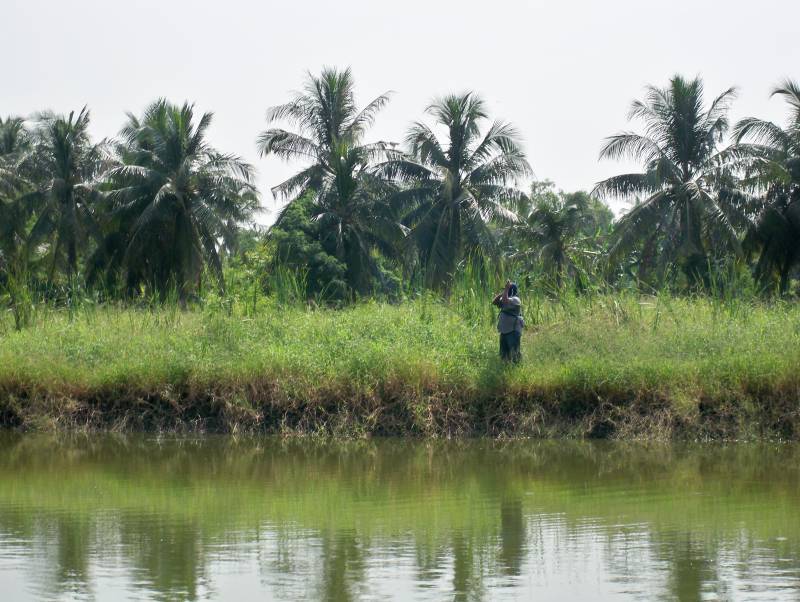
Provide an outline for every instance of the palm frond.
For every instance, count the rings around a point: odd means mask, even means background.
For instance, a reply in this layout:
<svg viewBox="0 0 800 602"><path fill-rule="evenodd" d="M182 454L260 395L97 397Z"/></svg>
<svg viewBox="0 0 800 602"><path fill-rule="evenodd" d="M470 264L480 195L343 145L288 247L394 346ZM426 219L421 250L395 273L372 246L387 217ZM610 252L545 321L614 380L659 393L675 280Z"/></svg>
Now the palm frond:
<svg viewBox="0 0 800 602"><path fill-rule="evenodd" d="M596 184L590 193L601 198L615 198L628 199L651 195L662 188L661 183L652 171L645 173L632 173L615 176L609 178Z"/></svg>
<svg viewBox="0 0 800 602"><path fill-rule="evenodd" d="M664 151L659 147L655 141L648 137L631 132L624 132L607 138L600 152L600 159L610 159L614 160L623 159L630 159L647 163L653 162L665 155Z"/></svg>
<svg viewBox="0 0 800 602"><path fill-rule="evenodd" d="M755 144L759 145L775 147L783 149L787 149L792 143L791 138L778 126L770 122L756 118L751 117L740 120L733 129L733 136L736 143L740 143L745 140L749 140Z"/></svg>

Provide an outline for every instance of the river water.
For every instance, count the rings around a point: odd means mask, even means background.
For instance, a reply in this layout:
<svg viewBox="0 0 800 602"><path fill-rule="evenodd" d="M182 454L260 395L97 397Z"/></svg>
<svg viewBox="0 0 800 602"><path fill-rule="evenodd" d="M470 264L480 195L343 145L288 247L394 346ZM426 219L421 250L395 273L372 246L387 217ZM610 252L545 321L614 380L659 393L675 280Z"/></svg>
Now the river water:
<svg viewBox="0 0 800 602"><path fill-rule="evenodd" d="M800 600L800 447L786 444L719 444L673 445L545 441L492 442L486 441L430 442L396 440L336 443L312 440L259 439L25 435L0 433L0 597L3 601L54 600L502 600L700 600Z"/></svg>

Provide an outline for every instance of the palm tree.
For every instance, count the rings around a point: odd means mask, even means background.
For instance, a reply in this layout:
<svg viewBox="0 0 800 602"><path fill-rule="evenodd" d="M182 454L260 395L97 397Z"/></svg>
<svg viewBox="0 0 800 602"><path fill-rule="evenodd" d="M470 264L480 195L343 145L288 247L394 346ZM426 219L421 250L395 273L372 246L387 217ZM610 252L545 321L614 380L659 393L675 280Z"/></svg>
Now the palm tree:
<svg viewBox="0 0 800 602"><path fill-rule="evenodd" d="M349 68L342 71L325 67L319 77L309 74L302 92L297 93L288 103L271 108L268 113L268 123L284 120L291 124L297 131L271 127L259 135L258 146L261 156L274 155L284 160L300 160L308 163L307 167L273 189L274 194L289 204L307 195L313 198L311 216L318 221L337 258L347 266L347 282L355 292L367 292L371 276L377 276L379 271L373 251L379 250L390 257L395 254L404 231L386 199L389 190L386 182L373 171L373 164L386 153L388 145L382 142L363 143L364 135L377 113L389 101L389 93L381 94L359 111L355 103L353 77Z"/></svg>
<svg viewBox="0 0 800 602"><path fill-rule="evenodd" d="M645 100L632 103L629 118L644 121L644 133L624 132L608 138L600 153L600 158L618 159L629 158L643 163L645 171L616 176L599 183L593 191L602 197L613 197L637 200L637 204L620 219L615 230L609 257L612 261L628 254L641 244L646 249L656 249L664 266L674 262L680 263L689 284L695 285L707 278L706 269L712 251L740 253L739 234L749 227L743 198L735 189L731 170L718 148L728 129L727 110L736 93L732 87L714 99L708 109L704 109L702 81L698 78L689 81L676 74L667 88L648 87Z"/></svg>
<svg viewBox="0 0 800 602"><path fill-rule="evenodd" d="M492 253L496 245L490 224L496 220L512 222L517 218L510 207L525 196L512 185L532 172L520 146L516 130L506 122L494 121L482 135L480 126L489 118L483 100L472 91L458 95L449 95L435 101L426 108L426 113L433 117L434 127L447 128L447 139L440 140L431 126L422 122L414 122L406 138L407 152L392 151L389 161L380 167L385 175L400 182L404 186L396 197L407 207L406 224L412 226L429 285L446 289L459 262L464 256Z"/></svg>
<svg viewBox="0 0 800 602"><path fill-rule="evenodd" d="M19 173L19 165L21 160L30 149L30 134L21 118L10 117L6 119L0 118L0 277L12 271L16 272L22 268L23 255L22 251L25 245L26 230L30 216L31 204L20 202L20 196L30 190L30 183Z"/></svg>
<svg viewBox="0 0 800 602"><path fill-rule="evenodd" d="M32 250L46 242L49 261L49 280L53 280L56 268L61 264L65 268L70 288L78 268L79 255L88 245L89 239L98 239L100 235L95 213L95 206L98 196L94 184L95 178L108 163L109 159L104 143L92 144L88 131L90 115L85 106L79 113L70 112L68 117L45 112L39 115L33 132L31 149L19 163L20 173L29 174L36 188L22 197L19 202L31 203L37 215L28 237L28 247Z"/></svg>
<svg viewBox="0 0 800 602"><path fill-rule="evenodd" d="M756 269L756 276L765 284L777 274L779 291L784 294L788 288L791 270L800 264L800 85L793 81L787 80L773 90L772 95L783 96L789 105L790 118L785 130L773 123L755 118L745 118L734 127L735 150L740 153L745 174L744 184L753 190L764 194L764 205L751 232L745 240L747 246L759 250L760 254Z"/></svg>
<svg viewBox="0 0 800 602"><path fill-rule="evenodd" d="M108 190L106 198L112 209L114 223L95 263L110 270L123 269L129 292L137 292L147 284L164 296L171 286L176 287L182 305L200 283L203 266L207 265L217 280L220 290L224 290L220 248L222 241L235 239L232 232L238 225L250 219L258 207L258 196L254 187L252 167L234 155L222 154L208 144L205 134L212 121L212 113L205 113L196 121L192 104L185 103L180 107L160 98L148 106L140 119L129 113L127 125L121 130L122 143L119 148L121 163L107 171L101 178Z"/></svg>
<svg viewBox="0 0 800 602"><path fill-rule="evenodd" d="M4 120L1 116L0 119L0 156L4 159L18 154L29 145L29 141L30 135L25 126L24 120L19 117L9 117Z"/></svg>
<svg viewBox="0 0 800 602"><path fill-rule="evenodd" d="M510 231L519 246L511 255L512 259L536 264L542 271L551 277L556 287L561 288L566 277L573 280L582 288L586 267L599 255L602 230L606 220L599 220L593 198L584 192L568 193L556 193L551 190L552 184L548 182L533 184L529 210L522 212L520 220L511 227Z"/></svg>

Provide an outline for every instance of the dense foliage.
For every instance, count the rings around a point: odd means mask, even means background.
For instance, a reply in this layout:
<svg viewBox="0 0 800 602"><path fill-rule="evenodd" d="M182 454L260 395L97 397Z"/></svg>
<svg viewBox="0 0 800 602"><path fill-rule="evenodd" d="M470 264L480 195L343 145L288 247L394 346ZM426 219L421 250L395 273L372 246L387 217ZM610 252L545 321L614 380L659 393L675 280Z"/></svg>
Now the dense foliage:
<svg viewBox="0 0 800 602"><path fill-rule="evenodd" d="M323 243L331 245L336 258L346 266L347 283L353 291L364 294L369 291L374 278L378 273L375 250L390 258L400 251L404 231L397 214L386 200L391 191L390 183L376 174L373 168L376 161L386 153L386 143L363 143L363 136L377 113L388 101L388 94L380 95L361 110L356 109L352 74L349 69L341 71L326 68L319 77L310 76L304 90L288 103L272 108L269 113L269 121L286 120L296 126L297 133L277 128L268 129L260 135L258 143L261 155L275 155L285 159L311 160L312 164L273 189L277 195L287 198L290 206L300 196L309 195L311 216L320 223L320 237Z"/></svg>
<svg viewBox="0 0 800 602"><path fill-rule="evenodd" d="M488 117L483 101L473 93L451 95L434 101L425 111L434 118L434 125L448 133L442 141L428 124L417 122L412 125L406 140L408 151L402 152L392 151L381 170L399 188L394 198L400 201L406 223L410 226L429 285L437 288L448 284L463 256L476 253L491 254L498 248L492 225L514 223L518 218L512 210L513 204L524 196L520 191L508 185L531 172L513 127L497 120L482 135L481 125Z"/></svg>
<svg viewBox="0 0 800 602"><path fill-rule="evenodd" d="M19 326L25 325L27 307L39 297L70 305L75 298L144 300L224 298L226 277L237 286L265 294L291 281L297 298L340 302L371 295L394 298L429 288L452 296L461 273L496 275L500 270L548 292L615 287L714 293L734 281L765 293L794 294L800 263L800 87L788 79L772 92L787 102L790 118L784 127L752 117L731 125L727 113L736 93L732 87L706 102L702 80L674 76L664 88L648 86L644 99L633 103L629 114L642 128L608 137L599 156L608 159L633 159L642 169L601 181L592 192L558 192L550 182L530 182L531 170L513 125L491 118L482 99L472 91L437 98L424 110L428 119L411 123L403 144L367 141L368 129L391 98L387 92L358 109L351 70L327 69L308 77L303 88L286 103L268 110L268 127L258 138L259 153L298 163L299 172L272 190L285 203L274 225L263 233L255 231L252 217L260 205L251 167L237 157L212 148L206 137L212 114L195 115L191 104L176 105L157 99L139 116L129 115L117 138L93 142L89 135L90 114L87 108L63 116L50 113L0 119L0 302L11 308ZM632 207L615 221L604 200L612 198L630 201Z"/></svg>
<svg viewBox="0 0 800 602"><path fill-rule="evenodd" d="M219 247L234 238L236 229L251 217L257 206L257 195L252 183L252 168L235 156L223 154L210 147L205 139L205 132L211 122L212 114L206 113L195 123L193 108L186 103L180 108L160 99L148 107L141 119L131 115L121 134L123 141L119 146L117 163L100 177L101 186L108 189L104 197L109 217L115 221L95 256L94 266L110 276L120 272L124 274L125 290L132 294L151 287L162 294L173 286L182 301L198 287L204 263L223 288L223 272Z"/></svg>

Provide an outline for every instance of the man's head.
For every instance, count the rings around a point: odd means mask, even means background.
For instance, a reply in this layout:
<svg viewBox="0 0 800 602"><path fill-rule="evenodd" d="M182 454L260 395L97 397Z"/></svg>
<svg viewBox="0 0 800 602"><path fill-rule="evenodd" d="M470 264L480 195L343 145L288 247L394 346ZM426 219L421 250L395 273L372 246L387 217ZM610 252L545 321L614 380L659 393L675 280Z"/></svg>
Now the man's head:
<svg viewBox="0 0 800 602"><path fill-rule="evenodd" d="M508 296L511 297L518 296L518 288L517 284L512 282L509 287L508 292Z"/></svg>

